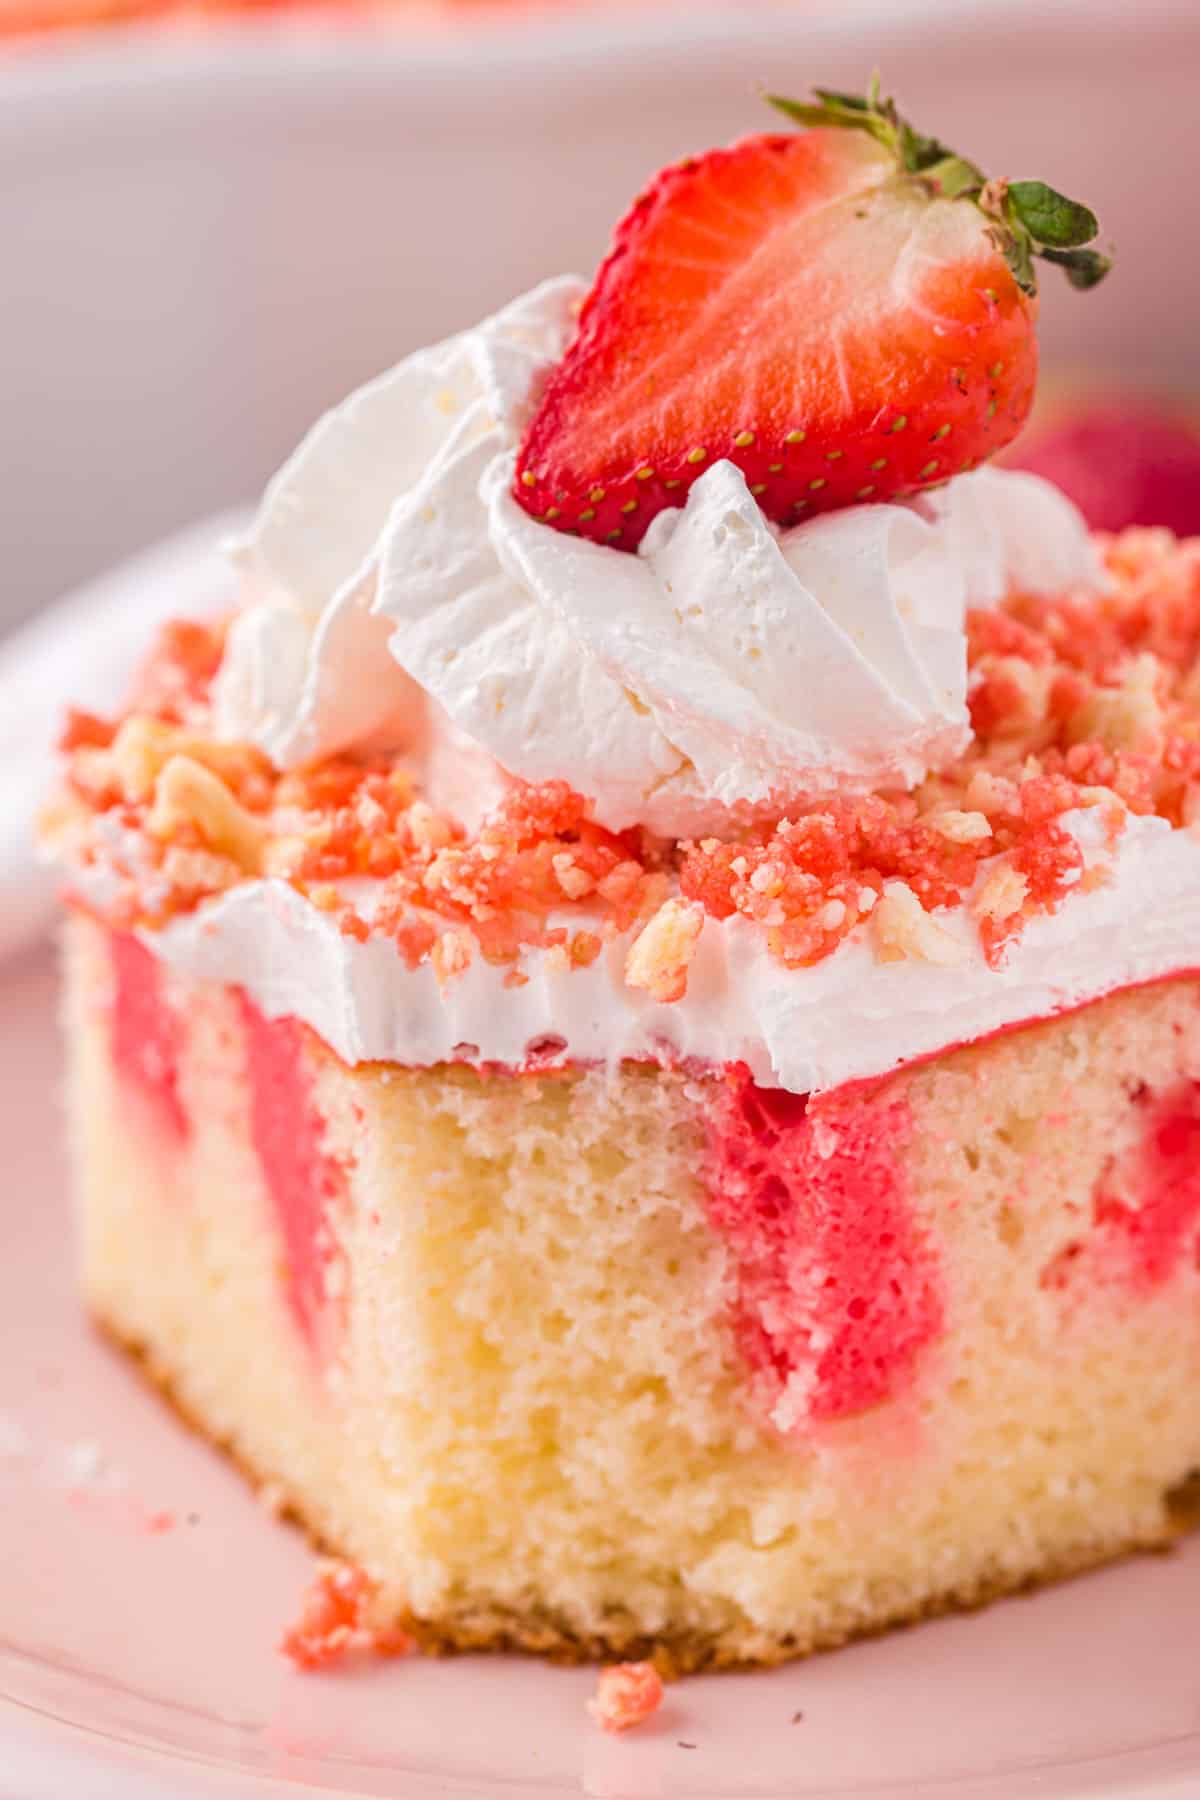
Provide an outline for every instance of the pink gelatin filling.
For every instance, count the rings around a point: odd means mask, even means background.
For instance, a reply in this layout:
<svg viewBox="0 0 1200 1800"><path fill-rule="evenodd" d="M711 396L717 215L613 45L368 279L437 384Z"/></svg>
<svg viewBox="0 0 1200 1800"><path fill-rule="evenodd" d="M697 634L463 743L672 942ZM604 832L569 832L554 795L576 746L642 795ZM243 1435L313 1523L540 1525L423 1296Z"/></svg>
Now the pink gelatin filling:
<svg viewBox="0 0 1200 1800"><path fill-rule="evenodd" d="M114 984L110 1023L110 1047L113 1064L120 1076L144 1097L165 1129L178 1140L188 1136L189 1122L179 1091L179 1063L185 1025L166 998L164 972L157 958L135 935L115 932L111 936L111 956Z"/></svg>
<svg viewBox="0 0 1200 1800"><path fill-rule="evenodd" d="M315 1346L318 1322L326 1296L326 1271L334 1249L327 1217L344 1190L343 1169L324 1149L325 1123L314 1102L303 1053L305 1029L295 1018L267 1019L244 993L241 997L252 1140L286 1252L284 1279L288 1304L305 1339Z"/></svg>
<svg viewBox="0 0 1200 1800"><path fill-rule="evenodd" d="M708 1121L710 1217L733 1251L736 1267L735 1328L744 1353L775 1404L786 1392L802 1414L817 1422L845 1417L891 1398L911 1379L918 1356L943 1330L944 1309L937 1258L909 1204L898 1154L910 1127L907 1104L846 1092L810 1104L805 1097L757 1087L743 1067L734 1068Z"/></svg>
<svg viewBox="0 0 1200 1800"><path fill-rule="evenodd" d="M1186 1259L1200 1256L1200 1084L1186 1080L1152 1100L1146 1128L1132 1166L1135 1205L1106 1191L1103 1183L1095 1201L1095 1220L1111 1244L1119 1247L1126 1274L1136 1288L1146 1293L1162 1285Z"/></svg>

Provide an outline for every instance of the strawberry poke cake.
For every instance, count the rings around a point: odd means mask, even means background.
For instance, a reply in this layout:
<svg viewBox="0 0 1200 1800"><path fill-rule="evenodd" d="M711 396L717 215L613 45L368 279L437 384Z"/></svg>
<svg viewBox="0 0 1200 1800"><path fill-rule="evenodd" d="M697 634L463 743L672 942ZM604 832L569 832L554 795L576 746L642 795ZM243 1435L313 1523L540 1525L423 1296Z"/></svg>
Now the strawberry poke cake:
<svg viewBox="0 0 1200 1800"><path fill-rule="evenodd" d="M983 466L1016 436L1034 397L1038 268L1088 288L1106 272L1091 213L1035 181L999 182L908 125L876 92L782 105L790 125L663 171L629 212L593 285L557 279L367 385L321 421L271 484L238 556L244 583L232 618L173 626L153 650L120 717L72 716L47 837L66 870L70 1096L86 1303L193 1420L349 1564L375 1624L438 1648L504 1646L577 1657L652 1656L677 1668L771 1662L1172 1540L1200 1457L1200 550L1157 529L1099 538L1042 478Z"/></svg>

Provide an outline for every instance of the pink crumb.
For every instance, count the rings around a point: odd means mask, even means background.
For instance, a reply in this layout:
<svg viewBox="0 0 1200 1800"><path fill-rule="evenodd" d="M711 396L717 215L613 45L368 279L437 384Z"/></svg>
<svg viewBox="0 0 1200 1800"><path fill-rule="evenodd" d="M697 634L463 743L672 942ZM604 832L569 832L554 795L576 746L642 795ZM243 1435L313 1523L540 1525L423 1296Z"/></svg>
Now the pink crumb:
<svg viewBox="0 0 1200 1800"><path fill-rule="evenodd" d="M326 1560L319 1566L318 1574L304 1597L300 1619L285 1632L279 1647L283 1656L301 1670L311 1672L337 1665L354 1653L388 1658L408 1654L414 1647L413 1640L397 1628L380 1629L369 1622L370 1606L378 1590L358 1564Z"/></svg>
<svg viewBox="0 0 1200 1800"><path fill-rule="evenodd" d="M67 1489L65 1497L68 1505L97 1522L128 1530L144 1537L162 1536L176 1529L179 1522L176 1514L168 1510L153 1510L120 1486L94 1484L90 1485L73 1485Z"/></svg>
<svg viewBox="0 0 1200 1800"><path fill-rule="evenodd" d="M637 1725L653 1715L661 1706L664 1691L661 1677L652 1663L643 1661L610 1666L601 1670L595 1696L587 1702L587 1710L606 1731L621 1732Z"/></svg>

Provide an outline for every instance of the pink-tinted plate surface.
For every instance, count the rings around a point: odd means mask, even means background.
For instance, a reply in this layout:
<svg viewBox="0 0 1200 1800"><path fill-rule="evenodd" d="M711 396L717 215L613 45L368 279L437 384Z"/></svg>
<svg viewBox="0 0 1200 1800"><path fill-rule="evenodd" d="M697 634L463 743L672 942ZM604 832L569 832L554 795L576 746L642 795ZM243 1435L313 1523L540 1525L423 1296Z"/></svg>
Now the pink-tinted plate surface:
<svg viewBox="0 0 1200 1800"><path fill-rule="evenodd" d="M901 1795L938 1800L1200 1795L1200 1542L1171 1557L1142 1560L973 1617L948 1620L776 1673L689 1681L672 1688L656 1722L626 1739L605 1738L584 1714L592 1674L499 1659L407 1662L314 1679L290 1672L272 1650L307 1581L311 1559L298 1536L270 1521L228 1466L180 1427L82 1323L73 1298L52 970L46 957L0 971L0 1104L3 1108L0 1267L0 1795L17 1800L188 1800L191 1795L332 1792L426 1800L551 1800L584 1794L602 1800L824 1800Z"/></svg>

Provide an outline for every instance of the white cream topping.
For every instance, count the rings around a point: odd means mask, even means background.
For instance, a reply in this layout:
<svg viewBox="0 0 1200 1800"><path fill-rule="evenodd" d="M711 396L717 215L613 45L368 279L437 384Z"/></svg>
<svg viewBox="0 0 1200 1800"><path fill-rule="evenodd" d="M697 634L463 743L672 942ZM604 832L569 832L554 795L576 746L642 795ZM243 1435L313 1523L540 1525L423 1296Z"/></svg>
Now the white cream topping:
<svg viewBox="0 0 1200 1800"><path fill-rule="evenodd" d="M424 1067L448 1059L519 1066L530 1057L615 1064L624 1058L693 1057L717 1064L743 1060L759 1082L808 1093L887 1073L906 1062L1179 970L1200 967L1200 838L1154 817L1130 817L1115 856L1109 851L1098 810L1065 815L1090 868L1112 868L1106 883L1068 898L1059 914L1031 920L999 970L986 964L975 924L964 907L932 915L955 949L946 962L879 962L866 924L829 957L812 967L788 972L770 955L760 930L743 920L705 921L684 999L663 1005L625 984L626 939L614 940L590 968L567 971L540 950L523 954L524 987L506 986L506 971L477 958L442 990L430 966L408 970L388 938L353 941L284 882L249 881L145 937L158 956L191 976L243 985L266 1014L301 1017L348 1063L380 1059ZM109 897L105 871L94 867L76 880L100 908ZM370 884L355 884L354 903L368 917L371 906Z"/></svg>
<svg viewBox="0 0 1200 1800"><path fill-rule="evenodd" d="M514 451L540 378L564 348L582 285L567 278L541 287L473 330L411 357L322 420L271 485L241 559L264 596L238 619L217 691L218 730L255 741L283 767L380 736L406 743L420 728L421 703L406 674L456 729L510 774L537 781L560 777L593 800L596 817L614 829L641 822L667 835L726 830L819 789L912 784L967 744L964 607L994 602L1014 581L1036 592L1100 580L1098 562L1078 513L1049 485L1028 475L980 470L908 505L861 505L782 531L769 524L734 465L719 461L692 487L684 506L656 518L637 555L570 537L528 516L511 496Z"/></svg>
<svg viewBox="0 0 1200 1800"><path fill-rule="evenodd" d="M407 743L419 717L421 701L401 666L387 654L391 625L373 612L381 541L394 502L414 492L467 414L482 431L491 419L516 417L538 373L561 353L583 285L569 278L545 284L477 327L418 352L360 389L318 421L267 488L252 529L234 551L254 600L235 622L215 694L216 728L223 737L256 742L278 766L287 767L381 736Z"/></svg>

